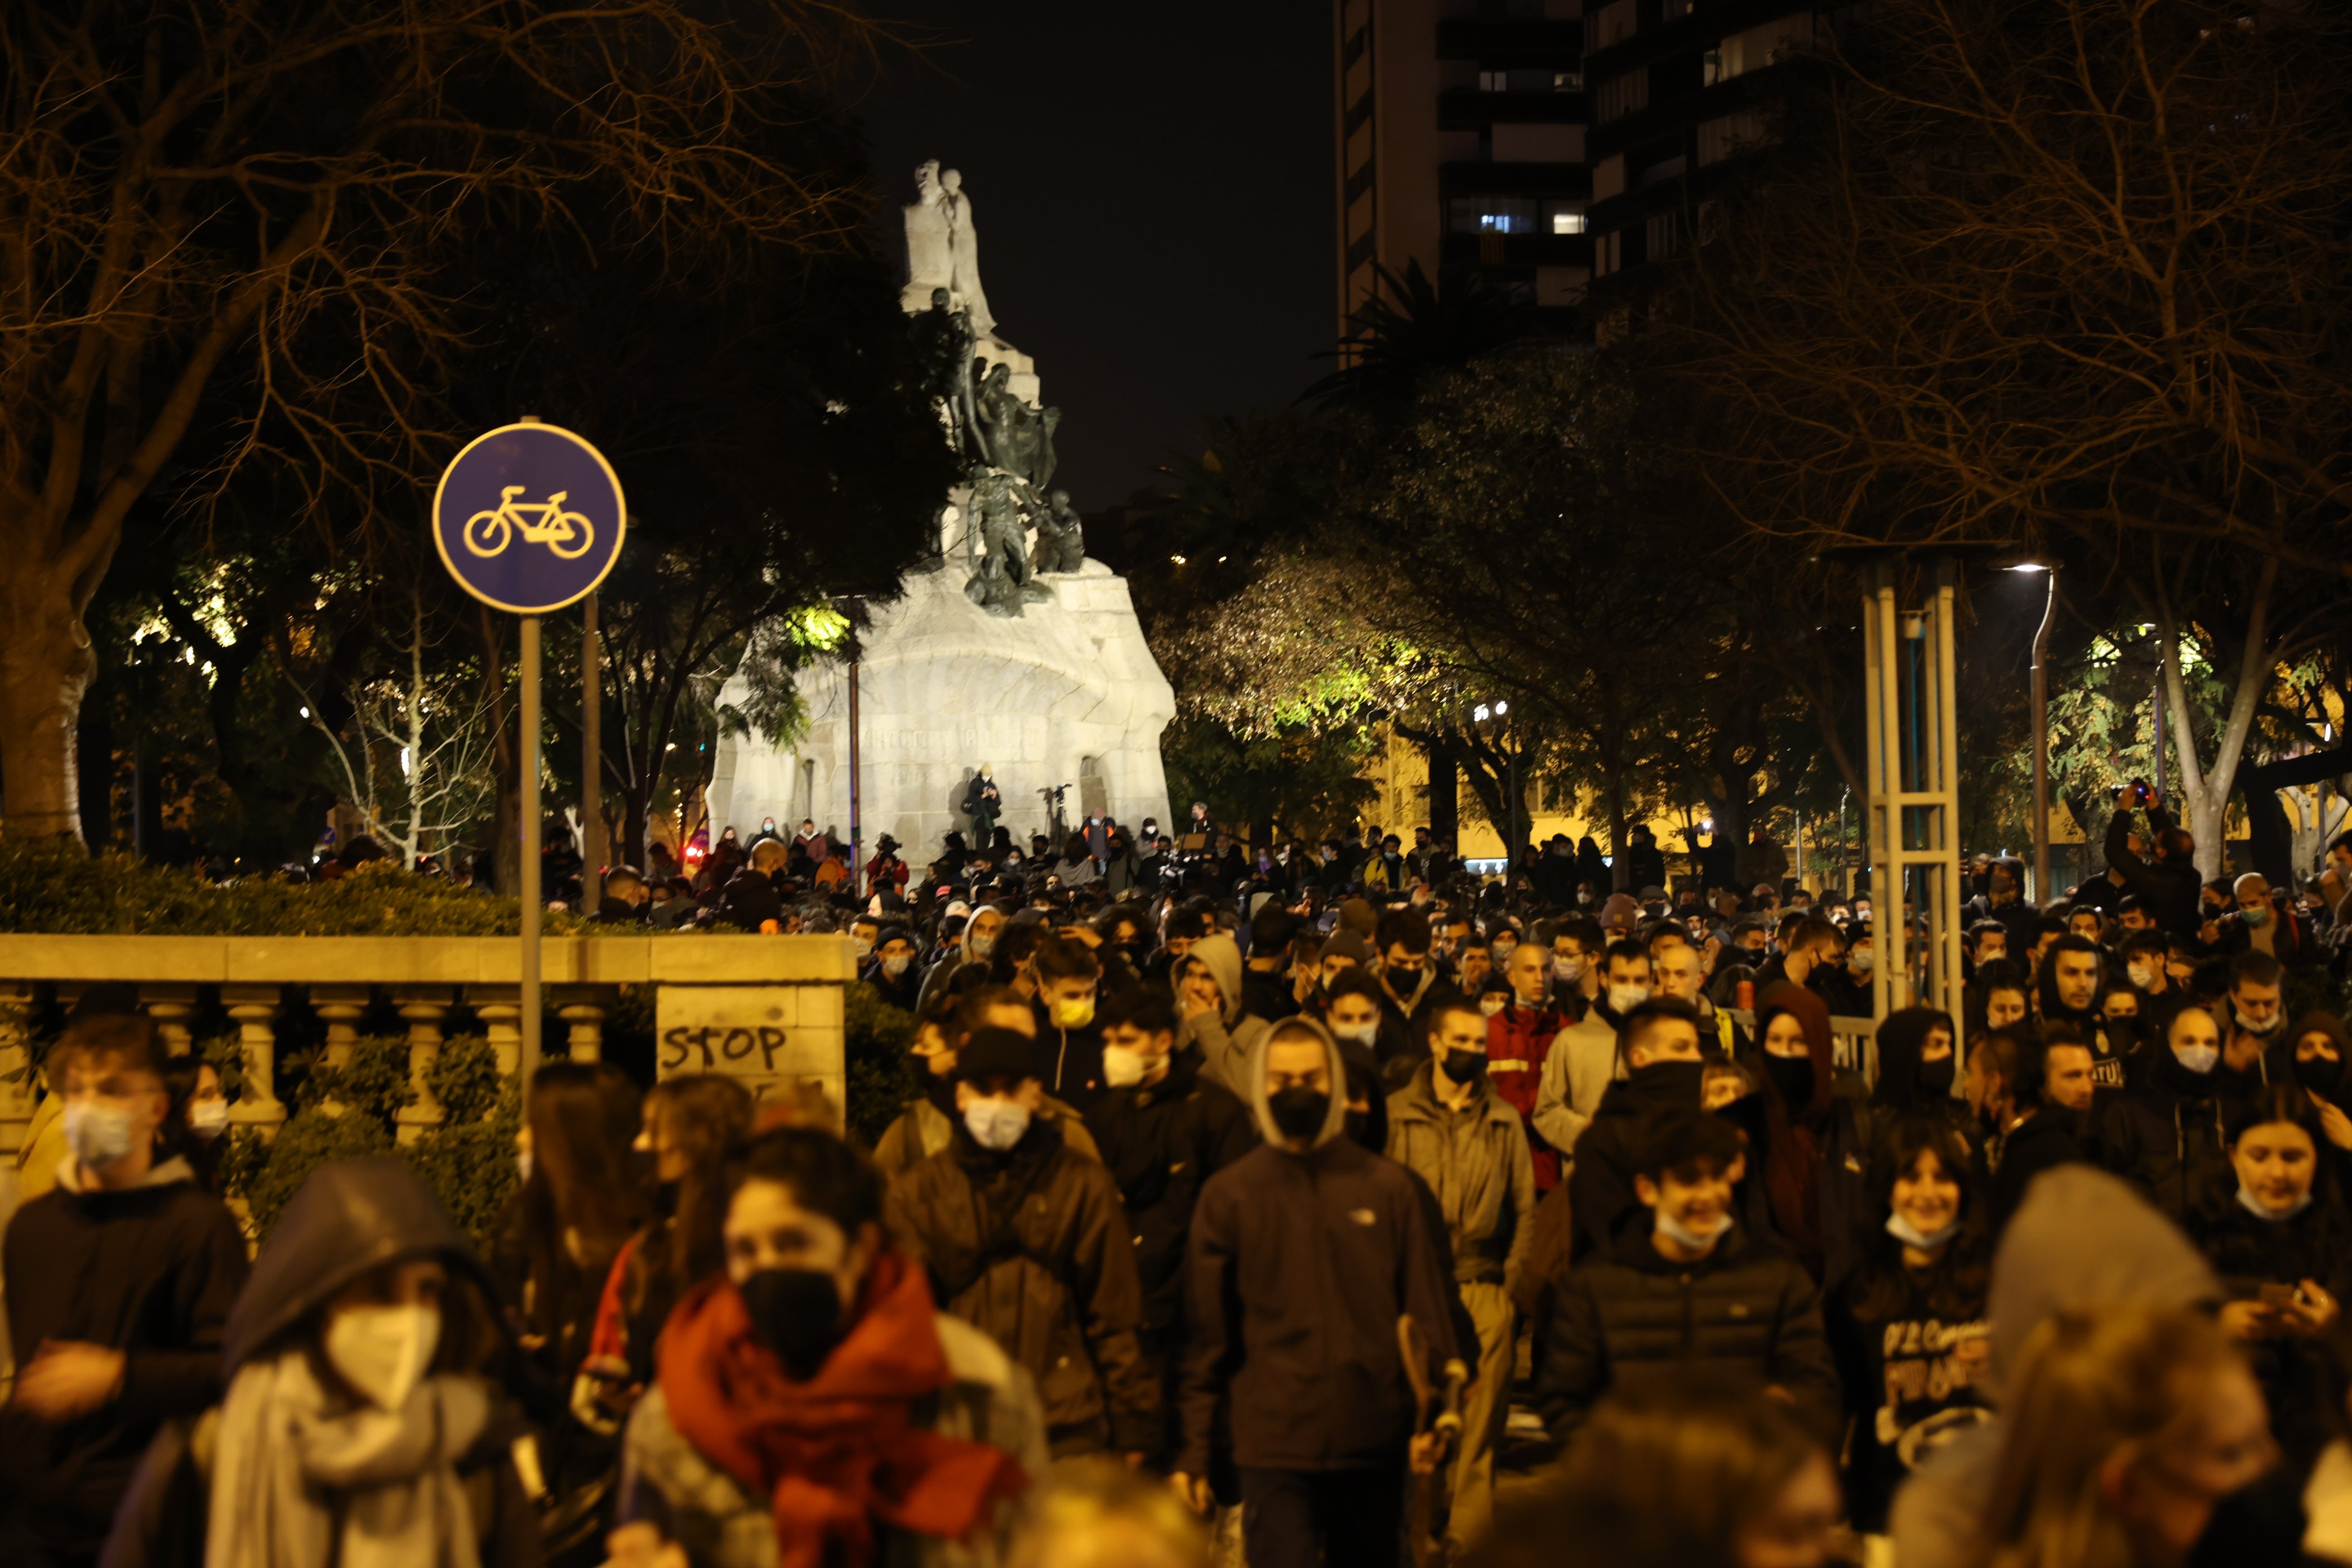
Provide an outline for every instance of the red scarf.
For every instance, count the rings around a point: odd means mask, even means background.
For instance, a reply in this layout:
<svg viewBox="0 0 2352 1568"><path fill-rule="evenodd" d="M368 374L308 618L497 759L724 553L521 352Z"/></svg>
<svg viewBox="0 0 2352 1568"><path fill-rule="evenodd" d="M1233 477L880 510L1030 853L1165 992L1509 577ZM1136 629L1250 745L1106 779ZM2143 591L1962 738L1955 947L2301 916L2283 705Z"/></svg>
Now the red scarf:
<svg viewBox="0 0 2352 1568"><path fill-rule="evenodd" d="M877 1559L874 1521L925 1536L959 1541L982 1521L996 1500L1020 1496L1028 1480L1013 1457L989 1445L939 1436L910 1420L909 1405L951 1383L925 1276L897 1254L883 1253L869 1272L856 1321L812 1380L792 1383L778 1359L755 1339L741 1295L723 1279L691 1290L671 1315L657 1351L658 1377L675 1427L698 1452L749 1487L771 1496L782 1568L814 1568L837 1561L860 1568Z"/></svg>

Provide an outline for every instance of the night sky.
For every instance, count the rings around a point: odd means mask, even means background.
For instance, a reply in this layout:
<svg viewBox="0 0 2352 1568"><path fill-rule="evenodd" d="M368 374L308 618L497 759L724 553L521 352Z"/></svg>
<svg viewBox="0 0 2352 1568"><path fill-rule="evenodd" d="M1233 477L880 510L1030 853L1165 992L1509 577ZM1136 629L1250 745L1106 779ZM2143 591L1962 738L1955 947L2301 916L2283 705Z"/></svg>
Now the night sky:
<svg viewBox="0 0 2352 1568"><path fill-rule="evenodd" d="M1085 511L1123 501L1176 451L1200 451L1205 416L1282 407L1330 366L1313 358L1335 333L1329 5L1318 0L1193 0L1183 6L997 0L898 0L880 8L918 20L954 40L926 50L922 64L894 63L857 105L872 141L879 181L894 203L912 200L914 166L928 156L961 170L975 216L982 276L1000 334L1036 360L1046 403L1062 407L1056 479Z"/></svg>

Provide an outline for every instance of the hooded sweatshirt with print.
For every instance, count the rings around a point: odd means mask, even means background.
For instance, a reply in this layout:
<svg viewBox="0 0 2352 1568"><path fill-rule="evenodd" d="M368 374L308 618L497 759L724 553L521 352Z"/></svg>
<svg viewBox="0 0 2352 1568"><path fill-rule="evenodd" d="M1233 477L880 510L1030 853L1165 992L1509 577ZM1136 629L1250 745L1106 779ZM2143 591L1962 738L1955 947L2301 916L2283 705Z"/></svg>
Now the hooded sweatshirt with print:
<svg viewBox="0 0 2352 1568"><path fill-rule="evenodd" d="M1244 1468L1328 1472L1398 1463L1413 1426L1412 1398L1398 1350L1397 1320L1411 1314L1430 1339L1433 1375L1457 1354L1451 1268L1427 1198L1407 1170L1346 1138L1342 1054L1318 1024L1291 1019L1280 1028L1283 1040L1307 1038L1323 1047L1334 1092L1307 1152L1292 1152L1274 1119L1265 1085L1270 1040L1263 1034L1247 1058L1247 1100L1266 1142L1213 1176L1202 1190L1187 1251L1188 1348L1181 1388L1181 1447L1176 1468L1195 1477L1207 1472L1213 1415L1222 1393L1231 1390L1234 1462Z"/></svg>

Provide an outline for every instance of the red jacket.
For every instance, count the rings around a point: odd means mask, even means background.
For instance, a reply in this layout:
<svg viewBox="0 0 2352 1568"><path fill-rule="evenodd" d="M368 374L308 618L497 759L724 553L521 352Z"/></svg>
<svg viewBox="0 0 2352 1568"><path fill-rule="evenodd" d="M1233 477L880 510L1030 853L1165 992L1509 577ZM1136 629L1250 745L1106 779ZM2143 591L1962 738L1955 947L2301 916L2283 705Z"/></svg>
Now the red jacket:
<svg viewBox="0 0 2352 1568"><path fill-rule="evenodd" d="M1529 1010L1513 1003L1488 1017L1488 1077L1498 1096L1518 1112L1532 1146L1538 1191L1548 1192L1559 1179L1559 1156L1534 1129L1534 1112L1546 1059L1555 1037L1570 1022L1564 1013L1550 1005Z"/></svg>

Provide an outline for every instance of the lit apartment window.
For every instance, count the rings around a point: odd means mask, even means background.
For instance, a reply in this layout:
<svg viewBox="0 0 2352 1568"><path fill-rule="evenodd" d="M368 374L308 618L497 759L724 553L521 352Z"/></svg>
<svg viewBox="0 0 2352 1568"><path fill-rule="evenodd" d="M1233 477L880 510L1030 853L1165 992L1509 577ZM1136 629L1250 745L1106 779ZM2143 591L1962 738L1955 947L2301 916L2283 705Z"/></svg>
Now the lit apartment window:
<svg viewBox="0 0 2352 1568"><path fill-rule="evenodd" d="M1582 235L1586 230L1584 214L1580 208L1557 203L1547 204L1548 232L1555 236Z"/></svg>
<svg viewBox="0 0 2352 1568"><path fill-rule="evenodd" d="M1490 196L1455 197L1449 202L1448 226L1452 232L1501 235L1538 233L1539 204L1532 197Z"/></svg>
<svg viewBox="0 0 2352 1568"><path fill-rule="evenodd" d="M1555 92L1574 92L1582 90L1582 77L1580 71L1553 72L1551 86Z"/></svg>

